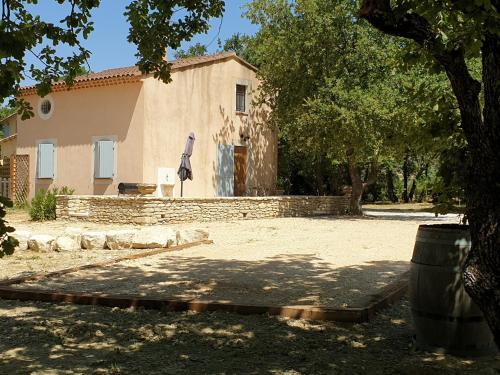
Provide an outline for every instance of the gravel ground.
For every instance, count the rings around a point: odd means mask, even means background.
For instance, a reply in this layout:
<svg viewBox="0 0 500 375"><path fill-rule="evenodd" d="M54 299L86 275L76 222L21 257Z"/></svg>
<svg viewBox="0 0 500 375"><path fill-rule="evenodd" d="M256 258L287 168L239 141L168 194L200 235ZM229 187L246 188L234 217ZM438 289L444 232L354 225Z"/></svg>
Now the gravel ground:
<svg viewBox="0 0 500 375"><path fill-rule="evenodd" d="M463 374L500 374L500 358L488 357L474 360L414 351L411 344L412 328L408 304L404 301L378 315L376 319L368 324L345 325L261 316L243 316L227 313L163 313L151 311L133 311L98 307L0 301L0 374L149 374L286 374L291 375L308 374L428 374L432 375Z"/></svg>
<svg viewBox="0 0 500 375"><path fill-rule="evenodd" d="M164 254L120 263L103 269L82 271L34 283L26 283L15 287L118 294L134 294L146 296L168 298L195 298L253 304L282 305L320 305L334 307L362 306L369 296L396 279L408 268L419 223L432 221L433 217L418 218L407 216L353 218L349 217L297 218L272 219L195 224L208 230L215 245L204 245L174 253Z"/></svg>

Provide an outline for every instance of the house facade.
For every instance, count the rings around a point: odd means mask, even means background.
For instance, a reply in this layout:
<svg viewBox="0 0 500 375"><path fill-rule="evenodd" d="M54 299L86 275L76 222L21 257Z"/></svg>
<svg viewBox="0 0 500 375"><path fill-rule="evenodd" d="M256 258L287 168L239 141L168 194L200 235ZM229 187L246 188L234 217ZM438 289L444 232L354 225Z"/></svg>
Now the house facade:
<svg viewBox="0 0 500 375"><path fill-rule="evenodd" d="M34 107L35 116L25 121L17 120L15 136L10 135L14 150L11 154L22 155L29 160L29 198L39 189L68 186L80 195L117 195L119 182L158 184L157 196L180 197L180 183L177 172L188 135L193 132L195 136L194 150L190 160L194 177L183 184L183 197L245 196L273 194L275 186L277 170L277 140L275 132L266 126L267 111L252 105L259 84L255 68L232 53L190 58L172 62L172 82L166 85L150 75L142 75L136 67L112 69L77 78L74 86L68 91L63 83L54 84L52 93L44 98L37 96L34 87L23 88L20 95Z"/></svg>

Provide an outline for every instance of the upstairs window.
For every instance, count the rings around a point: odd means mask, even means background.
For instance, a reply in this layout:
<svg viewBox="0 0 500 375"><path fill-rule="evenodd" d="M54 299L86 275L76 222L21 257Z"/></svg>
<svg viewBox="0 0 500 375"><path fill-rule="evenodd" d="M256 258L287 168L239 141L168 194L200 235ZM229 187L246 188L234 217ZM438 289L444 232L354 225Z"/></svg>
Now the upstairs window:
<svg viewBox="0 0 500 375"><path fill-rule="evenodd" d="M95 142L94 153L94 177L104 179L110 179L114 177L114 161L115 157L114 152L115 146L113 140L103 139Z"/></svg>
<svg viewBox="0 0 500 375"><path fill-rule="evenodd" d="M46 120L48 120L52 115L54 111L54 102L53 98L49 95L45 96L47 97L41 98L39 99L38 106L38 113L41 119Z"/></svg>
<svg viewBox="0 0 500 375"><path fill-rule="evenodd" d="M247 86L238 84L236 86L236 111L239 112L245 112L246 110L246 96Z"/></svg>
<svg viewBox="0 0 500 375"><path fill-rule="evenodd" d="M50 143L38 143L37 164L37 178L42 179L53 179L55 176L54 169L54 164L55 156L54 158L55 149L54 144Z"/></svg>

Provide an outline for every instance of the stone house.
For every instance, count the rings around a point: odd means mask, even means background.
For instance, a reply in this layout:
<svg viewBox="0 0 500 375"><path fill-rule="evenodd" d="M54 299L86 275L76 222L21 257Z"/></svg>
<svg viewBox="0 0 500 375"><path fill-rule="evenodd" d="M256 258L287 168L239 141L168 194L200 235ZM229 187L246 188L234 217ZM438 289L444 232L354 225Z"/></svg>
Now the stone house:
<svg viewBox="0 0 500 375"><path fill-rule="evenodd" d="M24 175L13 176L18 187L23 185L30 199L38 189L67 186L73 188L78 195L116 195L118 184L122 182L158 184L157 196L180 196L180 184L177 172L188 135L192 131L196 138L191 162L194 178L184 184L184 197L250 196L274 193L277 170L277 140L275 132L266 126L267 111L253 104L259 82L256 76L256 68L232 53L223 53L214 55L172 61L172 82L167 85L150 75L144 75L135 67L117 68L78 77L69 91L63 82L53 84L52 94L42 98L37 95L34 86L21 89L21 97L29 102L34 109L35 116L23 121L15 116L9 120L10 134L0 141L3 156L13 160L22 159L27 168Z"/></svg>

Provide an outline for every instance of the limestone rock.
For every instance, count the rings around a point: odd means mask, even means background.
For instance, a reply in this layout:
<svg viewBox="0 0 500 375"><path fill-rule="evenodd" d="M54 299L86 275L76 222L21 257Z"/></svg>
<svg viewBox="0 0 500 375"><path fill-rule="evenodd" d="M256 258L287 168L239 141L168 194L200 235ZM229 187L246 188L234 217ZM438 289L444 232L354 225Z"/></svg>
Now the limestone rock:
<svg viewBox="0 0 500 375"><path fill-rule="evenodd" d="M133 239L132 247L138 249L142 249L163 248L170 247L176 243L176 232L170 229L160 229L148 228L136 232Z"/></svg>
<svg viewBox="0 0 500 375"><path fill-rule="evenodd" d="M16 231L13 233L11 235L18 240L19 244L16 248L16 250L27 250L28 248L28 241L32 234L31 232L23 230L18 230L20 231Z"/></svg>
<svg viewBox="0 0 500 375"><path fill-rule="evenodd" d="M45 235L41 234L42 235L34 235L29 238L28 243L28 248L34 251L41 252L49 252L54 250L55 246L55 239L53 236L49 235Z"/></svg>
<svg viewBox="0 0 500 375"><path fill-rule="evenodd" d="M68 227L64 230L64 234L56 239L56 246L57 250L61 250L61 251L81 249L82 247L82 230L79 228L72 227Z"/></svg>
<svg viewBox="0 0 500 375"><path fill-rule="evenodd" d="M85 232L82 234L81 241L81 245L83 249L87 249L91 250L96 249L103 249L105 248L106 240L106 236L105 232L100 232L96 231L94 232Z"/></svg>
<svg viewBox="0 0 500 375"><path fill-rule="evenodd" d="M63 236L58 236L55 242L55 250L60 251L68 251L77 250L81 249L81 236L74 236L63 235Z"/></svg>
<svg viewBox="0 0 500 375"><path fill-rule="evenodd" d="M209 235L210 234L206 231L201 229L187 229L183 230L179 230L177 233L177 237L176 239L177 245L182 245L186 244L200 241L208 239Z"/></svg>
<svg viewBox="0 0 500 375"><path fill-rule="evenodd" d="M112 250L123 249L130 249L134 240L135 231L129 230L115 230L107 232L106 237L106 244L108 248Z"/></svg>

